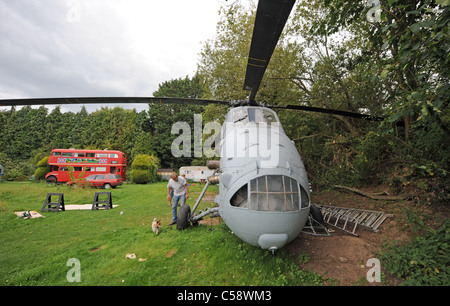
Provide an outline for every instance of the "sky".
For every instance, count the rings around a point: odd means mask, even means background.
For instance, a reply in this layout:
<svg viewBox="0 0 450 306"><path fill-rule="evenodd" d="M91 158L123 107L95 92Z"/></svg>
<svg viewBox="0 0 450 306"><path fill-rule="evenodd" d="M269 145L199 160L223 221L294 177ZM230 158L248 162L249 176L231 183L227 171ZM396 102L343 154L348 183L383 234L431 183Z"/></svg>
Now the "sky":
<svg viewBox="0 0 450 306"><path fill-rule="evenodd" d="M215 36L220 7L229 5L235 1L217 0L42 0L0 0L0 99L56 97L133 96L145 97L150 96L157 90L159 84L170 80L193 75L196 69L203 43ZM77 111L82 107L65 105L60 107L62 111ZM85 105L89 112L101 107L97 105ZM130 108L147 109L147 105L135 105Z"/></svg>

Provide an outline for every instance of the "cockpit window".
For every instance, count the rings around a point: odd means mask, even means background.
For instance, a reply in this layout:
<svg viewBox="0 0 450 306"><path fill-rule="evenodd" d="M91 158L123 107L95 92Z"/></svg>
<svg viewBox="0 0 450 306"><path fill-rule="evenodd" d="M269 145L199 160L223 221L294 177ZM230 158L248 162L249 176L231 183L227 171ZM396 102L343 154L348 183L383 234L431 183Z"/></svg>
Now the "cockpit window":
<svg viewBox="0 0 450 306"><path fill-rule="evenodd" d="M248 208L248 184L246 184L240 188L233 196L230 201L230 204L235 207L246 208Z"/></svg>
<svg viewBox="0 0 450 306"><path fill-rule="evenodd" d="M258 123L265 122L269 124L272 122L276 122L276 120L274 114L270 111L265 109L257 108L249 108L248 111L249 121Z"/></svg>
<svg viewBox="0 0 450 306"><path fill-rule="evenodd" d="M299 186L296 180L282 175L269 175L265 176L262 176L250 181L250 209L257 211L277 211L281 212L290 211L299 211L300 201Z"/></svg>
<svg viewBox="0 0 450 306"><path fill-rule="evenodd" d="M295 179L282 175L266 175L251 180L250 183L243 186L234 194L230 201L230 204L235 207L246 208L255 211L283 212L296 211L309 206L309 199L306 190L298 184L298 183ZM248 198L248 191L250 194L250 202Z"/></svg>
<svg viewBox="0 0 450 306"><path fill-rule="evenodd" d="M270 110L258 107L244 107L240 108L234 108L231 118L226 121L236 124L240 124L244 125L249 122L262 123L264 122L269 124L273 122L277 122L275 114Z"/></svg>
<svg viewBox="0 0 450 306"><path fill-rule="evenodd" d="M244 124L248 122L248 118L247 109L245 108L238 108L233 111L233 123L240 123Z"/></svg>

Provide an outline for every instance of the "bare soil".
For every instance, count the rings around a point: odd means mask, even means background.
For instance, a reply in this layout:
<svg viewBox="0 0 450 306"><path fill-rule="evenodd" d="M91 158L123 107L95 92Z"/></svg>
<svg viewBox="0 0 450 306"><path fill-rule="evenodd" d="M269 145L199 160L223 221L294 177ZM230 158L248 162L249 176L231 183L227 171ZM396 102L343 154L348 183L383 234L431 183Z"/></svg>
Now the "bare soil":
<svg viewBox="0 0 450 306"><path fill-rule="evenodd" d="M385 242L392 241L406 242L411 236L411 225L405 215L405 208L419 214L448 216L450 212L445 208L438 212L429 207L422 207L412 201L385 201L373 200L361 195L332 190L317 194L312 194L312 200L313 204L354 208L381 211L394 215L385 220L379 228L379 232L375 232L362 228L355 230L360 237L356 237L338 229L328 227L333 230L330 237L317 237L303 233L287 247L287 250L299 256L299 265L303 268L317 273L328 279L327 283L337 285L398 285L401 281L385 273L381 283L369 283L366 277L368 272L373 268L373 264L368 263L368 259L375 258ZM373 193L383 191L383 186L361 189L365 192ZM304 261L300 259L307 257ZM381 264L381 272L383 268Z"/></svg>

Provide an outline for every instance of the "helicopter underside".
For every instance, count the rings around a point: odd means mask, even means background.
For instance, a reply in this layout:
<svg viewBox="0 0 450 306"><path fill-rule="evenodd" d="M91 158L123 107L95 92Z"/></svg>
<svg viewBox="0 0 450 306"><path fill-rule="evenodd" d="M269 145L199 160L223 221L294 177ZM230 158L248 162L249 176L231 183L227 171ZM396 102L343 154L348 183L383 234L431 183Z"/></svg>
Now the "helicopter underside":
<svg viewBox="0 0 450 306"><path fill-rule="evenodd" d="M254 246L273 251L280 249L296 238L301 232L307 220L309 213L309 208L300 211L276 214L273 212L262 212L248 211L244 213L240 212L235 216L231 216L234 213L230 211L226 214L221 214L227 225L235 235L244 241ZM230 217L227 220L227 215Z"/></svg>

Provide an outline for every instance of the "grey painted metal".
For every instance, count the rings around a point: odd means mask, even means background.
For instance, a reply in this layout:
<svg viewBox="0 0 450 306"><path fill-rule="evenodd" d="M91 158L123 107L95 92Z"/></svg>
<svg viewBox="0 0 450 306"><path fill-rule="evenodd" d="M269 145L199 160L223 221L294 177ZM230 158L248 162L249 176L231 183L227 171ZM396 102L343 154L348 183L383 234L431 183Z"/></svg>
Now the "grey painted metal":
<svg viewBox="0 0 450 306"><path fill-rule="evenodd" d="M273 251L281 248L296 238L302 230L308 218L310 201L309 186L305 168L298 152L293 143L286 135L275 112L265 107L242 106L231 109L222 128L219 194L214 201L219 204L219 214L234 234L249 244ZM297 183L305 191L300 195L300 188L296 197L299 202L295 204L300 208L289 211L282 211L270 210L262 211L251 209L252 203L251 191L249 187L251 180L266 176L272 178L276 176L283 176ZM247 185L247 207L234 207L230 202L233 196L242 188L245 197L245 185ZM252 121L251 113L260 117L262 122ZM269 203L275 207L278 203Z"/></svg>
<svg viewBox="0 0 450 306"><path fill-rule="evenodd" d="M207 210L203 212L201 210L199 214L192 217L191 216L191 221L194 222L196 222L200 220L204 217L208 215L218 213L219 209L219 207L217 207L211 208L207 207Z"/></svg>
<svg viewBox="0 0 450 306"><path fill-rule="evenodd" d="M191 214L194 214L196 209L198 206L206 191L210 184L209 180L207 180L207 181L204 188L203 189L194 206L192 210ZM213 176L215 174L214 172Z"/></svg>

